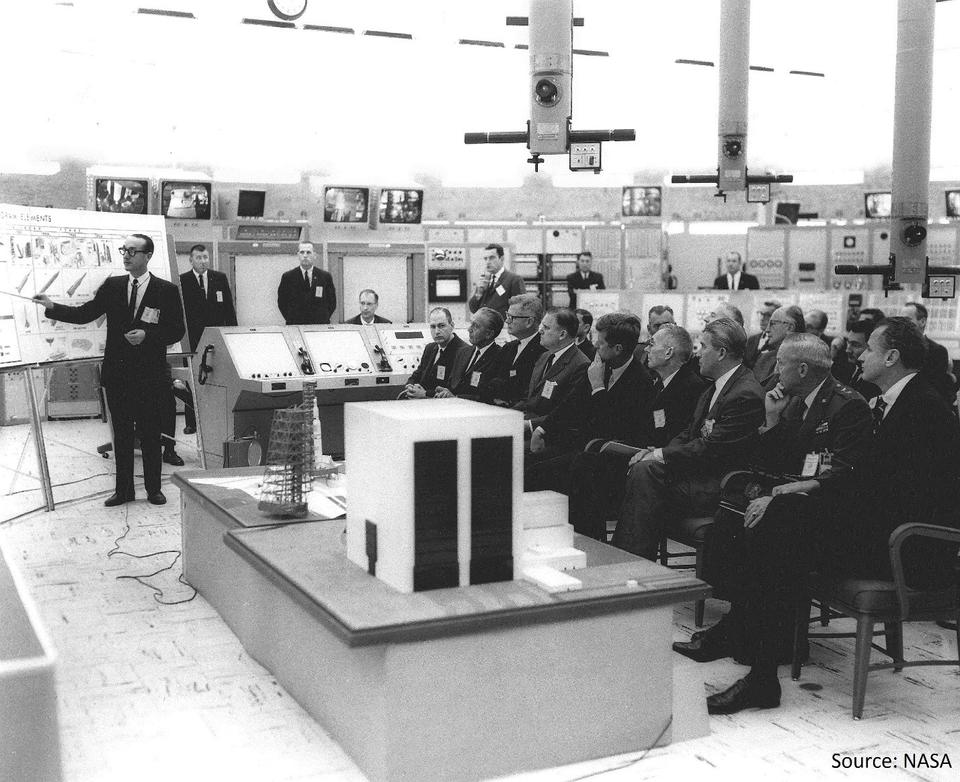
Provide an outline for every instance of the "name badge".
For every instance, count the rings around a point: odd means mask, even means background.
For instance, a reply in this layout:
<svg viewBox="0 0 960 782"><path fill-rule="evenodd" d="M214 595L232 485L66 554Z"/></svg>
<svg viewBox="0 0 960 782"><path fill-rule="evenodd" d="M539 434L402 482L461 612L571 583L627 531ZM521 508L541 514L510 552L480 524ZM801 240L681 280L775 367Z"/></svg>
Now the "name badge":
<svg viewBox="0 0 960 782"><path fill-rule="evenodd" d="M655 428L659 429L664 427L666 423L665 411L662 409L657 409L659 410L654 410L653 415Z"/></svg>
<svg viewBox="0 0 960 782"><path fill-rule="evenodd" d="M557 385L556 381L547 380L549 381L545 381L542 391L542 397L546 399L551 399L553 392Z"/></svg>
<svg viewBox="0 0 960 782"><path fill-rule="evenodd" d="M221 291L216 291L216 301L219 303L223 303L223 292Z"/></svg>
<svg viewBox="0 0 960 782"><path fill-rule="evenodd" d="M498 295L503 296L504 296L506 291L502 285L502 284L497 286L495 290Z"/></svg>
<svg viewBox="0 0 960 782"><path fill-rule="evenodd" d="M315 289L315 298L322 298L323 294L323 286L317 286Z"/></svg>
<svg viewBox="0 0 960 782"><path fill-rule="evenodd" d="M471 373L470 385L473 387L478 387L480 382L481 376L481 372L476 371Z"/></svg>
<svg viewBox="0 0 960 782"><path fill-rule="evenodd" d="M145 307L142 315L140 319L142 322L152 324L157 324L159 320L159 309L157 308Z"/></svg>
<svg viewBox="0 0 960 782"><path fill-rule="evenodd" d="M813 452L806 454L801 472L801 476L807 478L816 476L818 472L820 458L818 453Z"/></svg>
<svg viewBox="0 0 960 782"><path fill-rule="evenodd" d="M513 378L517 376L517 370L512 368L509 372L509 377Z"/></svg>
<svg viewBox="0 0 960 782"><path fill-rule="evenodd" d="M436 369L436 376L438 380L445 380L446 367L442 365L438 365Z"/></svg>

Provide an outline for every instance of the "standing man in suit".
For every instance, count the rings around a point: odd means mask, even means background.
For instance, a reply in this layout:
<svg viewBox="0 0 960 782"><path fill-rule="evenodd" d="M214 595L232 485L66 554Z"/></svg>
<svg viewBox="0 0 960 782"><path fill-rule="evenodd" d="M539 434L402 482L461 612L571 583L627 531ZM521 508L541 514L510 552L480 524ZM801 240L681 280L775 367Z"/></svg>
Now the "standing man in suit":
<svg viewBox="0 0 960 782"><path fill-rule="evenodd" d="M371 325L375 323L391 323L391 321L376 314L379 301L379 297L375 290L369 289L363 289L359 295L359 299L360 313L344 322L347 324L360 325Z"/></svg>
<svg viewBox="0 0 960 782"><path fill-rule="evenodd" d="M585 251L578 255L577 262L577 271L567 275L566 279L569 299L569 308L573 310L577 309L577 290L604 290L605 286L602 274L591 271L593 258L591 252Z"/></svg>
<svg viewBox="0 0 960 782"><path fill-rule="evenodd" d="M742 271L742 255L736 251L729 251L724 258L726 273L717 277L714 282L714 289L727 290L743 290L747 289L758 290L760 286L757 277Z"/></svg>
<svg viewBox="0 0 960 782"><path fill-rule="evenodd" d="M133 458L135 427L140 434L145 486L149 503L161 505L167 502L161 488L160 407L163 394L168 393L166 348L182 339L185 329L180 294L176 285L149 274L147 267L154 251L153 239L143 234L133 234L125 238L120 251L127 275L107 277L90 301L77 307L55 304L43 293L33 298L44 306L48 319L74 323L87 323L103 315L107 318L107 336L101 375L110 411L117 468L115 493L104 502L108 508L135 500Z"/></svg>
<svg viewBox="0 0 960 782"><path fill-rule="evenodd" d="M946 348L927 337L925 333L928 317L928 309L920 302L908 302L900 311L900 316L909 318L917 324L924 336L924 340L927 350L921 371L930 384L943 396L949 407L956 408L956 399L957 383L952 371L952 366Z"/></svg>
<svg viewBox="0 0 960 782"><path fill-rule="evenodd" d="M438 388L436 394L438 398L454 396L475 401L492 402L491 382L494 376L498 362L498 355L501 349L495 342L503 328L504 320L494 309L484 307L478 310L473 316L468 330L470 343L473 350L459 383L450 391L444 388Z"/></svg>
<svg viewBox="0 0 960 782"><path fill-rule="evenodd" d="M429 317L429 325L433 342L425 347L420 363L409 379L399 398L419 399L452 394L445 393L459 384L467 364L473 353L473 348L458 337L454 332L453 318L449 310L443 307L438 307L431 310Z"/></svg>
<svg viewBox="0 0 960 782"><path fill-rule="evenodd" d="M486 265L486 269L468 302L469 312L474 313L481 307L489 307L497 311L501 316L505 316L512 296L523 294L526 290L524 280L518 275L504 269L504 250L500 244L490 244L484 250L483 258Z"/></svg>
<svg viewBox="0 0 960 782"><path fill-rule="evenodd" d="M523 411L526 422L526 433L531 434L549 412L555 408L585 374L590 363L574 344L579 324L575 314L568 309L551 309L544 316L539 327L540 341L545 353L538 358L533 370L526 398L513 407Z"/></svg>
<svg viewBox="0 0 960 782"><path fill-rule="evenodd" d="M644 449L631 458L621 516L613 537L613 545L652 560L656 558L661 539L671 517L678 515L713 514L719 502L719 481L727 471L747 463L756 444L758 427L763 423L763 392L750 370L741 363L747 336L742 327L728 317L706 324L700 336L700 375L715 381L701 395L689 426L662 448Z"/></svg>
<svg viewBox="0 0 960 782"><path fill-rule="evenodd" d="M237 326L237 319L228 279L225 273L209 269L209 252L204 244L194 244L189 253L191 270L180 275L180 283L187 331L191 353L196 353L204 328L211 326ZM173 385L173 394L184 402L185 418L184 434L193 434L196 430L196 416L190 387L180 388ZM175 399L170 399L164 412L163 434L173 439L175 415ZM172 445L172 439L164 439L164 461L180 467L184 462L176 455Z"/></svg>
<svg viewBox="0 0 960 782"><path fill-rule="evenodd" d="M298 250L299 266L284 273L281 278L277 295L278 307L287 325L328 324L336 308L336 292L332 276L324 270L315 268L316 255L312 242L300 242Z"/></svg>
<svg viewBox="0 0 960 782"><path fill-rule="evenodd" d="M593 317L591 313L584 309L576 309L575 311L579 324L577 337L575 341L578 349L592 362L596 354L596 348L591 339L591 333L593 325Z"/></svg>
<svg viewBox="0 0 960 782"><path fill-rule="evenodd" d="M513 406L526 396L535 363L544 350L540 343L539 326L543 316L542 300L535 294L526 293L511 297L505 321L508 333L513 339L504 345L498 355L498 363L491 381L491 392L494 403L503 406Z"/></svg>
<svg viewBox="0 0 960 782"><path fill-rule="evenodd" d="M771 480L770 492L741 506L743 515L723 510L706 536L705 576L719 595L731 602L731 609L718 624L697 634L691 641L674 643L674 650L701 663L729 655L753 665L749 675L725 691L707 699L710 713L732 713L748 707L770 708L780 704L777 664L791 658L796 585L809 569L810 561L804 541L814 535L819 525L845 522L858 503L851 496L870 446L872 415L863 398L830 375L831 360L828 348L814 333L787 336L778 352L780 383L765 396L765 417L755 461L765 472L796 477Z"/></svg>

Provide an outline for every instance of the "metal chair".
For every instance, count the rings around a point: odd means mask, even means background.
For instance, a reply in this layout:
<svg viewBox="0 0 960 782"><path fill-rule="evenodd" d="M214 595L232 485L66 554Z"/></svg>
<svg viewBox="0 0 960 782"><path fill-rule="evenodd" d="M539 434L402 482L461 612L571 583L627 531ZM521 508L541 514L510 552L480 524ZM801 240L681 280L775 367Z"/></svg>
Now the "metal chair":
<svg viewBox="0 0 960 782"><path fill-rule="evenodd" d="M905 661L903 657L902 623L906 621L960 620L960 600L957 579L948 585L927 589L912 588L905 578L901 551L905 542L912 537L923 537L960 545L960 530L929 524L911 523L899 526L890 535L889 544L893 581L861 579L835 579L816 572L809 575L797 605L792 670L793 681L799 680L801 668L800 651L805 648L807 638L856 637L852 715L857 721L862 717L868 672L890 668L897 672L908 666L937 665L960 665L960 630L957 629L958 659ZM831 617L846 616L857 620L857 632L809 634L809 615L811 600L828 607ZM874 626L883 622L887 646L880 647L873 644ZM871 647L891 657L892 662L870 664Z"/></svg>

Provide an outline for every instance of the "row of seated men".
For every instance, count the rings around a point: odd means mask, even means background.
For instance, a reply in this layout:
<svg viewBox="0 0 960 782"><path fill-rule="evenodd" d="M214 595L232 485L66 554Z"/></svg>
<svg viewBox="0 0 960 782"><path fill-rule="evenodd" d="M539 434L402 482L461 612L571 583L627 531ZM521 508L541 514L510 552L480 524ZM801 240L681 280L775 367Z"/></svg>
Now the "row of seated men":
<svg viewBox="0 0 960 782"><path fill-rule="evenodd" d="M671 525L684 516L714 516L705 542L705 577L732 608L719 624L673 646L676 651L700 662L730 656L752 667L747 676L707 700L711 714L779 706L778 665L789 661L793 624L793 597L805 572L814 567L837 577L891 578L887 544L891 530L913 521L960 526L960 421L925 372L929 346L916 319L900 315L875 322L854 365L869 399L833 375L834 358L825 339L806 331L804 315L796 306L775 308L753 367L747 366L748 340L737 308L724 304L702 328L696 357L689 333L675 324L668 307L653 307L644 336L639 319L627 313L606 314L596 322L595 357L590 361L577 347L578 317L567 309L542 313L536 295L511 297L506 323L515 340L500 348L494 342L502 324L498 314L481 308L470 322L470 346L455 338L449 312L434 309L429 320L434 338L402 396L462 396L523 410L529 439L524 489L552 488L570 496L570 519L579 533L603 538L607 519L617 519L612 543L653 561ZM917 545L903 553L911 579L939 584L956 578L957 550ZM749 500L738 492L720 502L723 476L740 469L760 470L767 491Z"/></svg>

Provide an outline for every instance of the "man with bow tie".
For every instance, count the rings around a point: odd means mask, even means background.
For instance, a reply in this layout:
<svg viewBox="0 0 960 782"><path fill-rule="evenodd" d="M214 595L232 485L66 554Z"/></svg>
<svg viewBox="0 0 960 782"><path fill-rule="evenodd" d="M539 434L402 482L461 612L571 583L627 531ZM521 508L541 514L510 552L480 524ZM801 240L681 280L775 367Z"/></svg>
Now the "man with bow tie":
<svg viewBox="0 0 960 782"><path fill-rule="evenodd" d="M284 273L281 278L277 295L278 307L287 325L328 324L336 310L337 299L333 279L329 273L315 267L316 255L312 242L300 242L298 249L299 266Z"/></svg>

